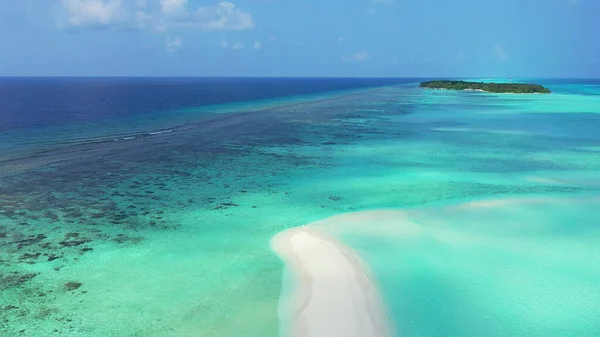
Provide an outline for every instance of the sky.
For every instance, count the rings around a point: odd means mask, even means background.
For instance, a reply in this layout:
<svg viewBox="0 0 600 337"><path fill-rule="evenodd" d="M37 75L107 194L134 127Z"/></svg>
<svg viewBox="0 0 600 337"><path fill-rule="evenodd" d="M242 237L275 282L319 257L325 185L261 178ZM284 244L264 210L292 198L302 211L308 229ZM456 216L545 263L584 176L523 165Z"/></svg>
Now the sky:
<svg viewBox="0 0 600 337"><path fill-rule="evenodd" d="M188 76L379 77L513 77L600 78L600 0L132 0L0 0L0 76Z"/></svg>

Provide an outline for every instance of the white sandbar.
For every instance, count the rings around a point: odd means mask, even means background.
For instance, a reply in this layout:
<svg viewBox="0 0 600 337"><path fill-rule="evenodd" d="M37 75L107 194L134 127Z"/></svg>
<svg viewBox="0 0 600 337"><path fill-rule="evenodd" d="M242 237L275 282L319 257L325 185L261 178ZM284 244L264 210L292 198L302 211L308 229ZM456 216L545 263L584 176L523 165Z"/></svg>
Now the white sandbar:
<svg viewBox="0 0 600 337"><path fill-rule="evenodd" d="M286 272L292 276L293 290L290 294L282 293L279 311L280 319L283 325L281 337L385 337L390 335L389 323L386 316L379 293L367 275L364 267L354 252L317 230L304 227L285 231L272 238L272 248L286 264Z"/></svg>

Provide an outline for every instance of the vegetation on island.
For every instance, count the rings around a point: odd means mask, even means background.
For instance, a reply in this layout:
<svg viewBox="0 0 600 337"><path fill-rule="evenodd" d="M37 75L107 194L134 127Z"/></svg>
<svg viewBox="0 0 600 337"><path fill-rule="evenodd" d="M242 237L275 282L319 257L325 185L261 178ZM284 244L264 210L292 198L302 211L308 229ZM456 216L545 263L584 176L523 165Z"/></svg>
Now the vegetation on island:
<svg viewBox="0 0 600 337"><path fill-rule="evenodd" d="M446 89L451 90L475 90L493 93L551 93L550 90L540 85L535 84L517 83L491 83L477 82L436 80L438 81L432 81L422 82L420 85L421 88Z"/></svg>

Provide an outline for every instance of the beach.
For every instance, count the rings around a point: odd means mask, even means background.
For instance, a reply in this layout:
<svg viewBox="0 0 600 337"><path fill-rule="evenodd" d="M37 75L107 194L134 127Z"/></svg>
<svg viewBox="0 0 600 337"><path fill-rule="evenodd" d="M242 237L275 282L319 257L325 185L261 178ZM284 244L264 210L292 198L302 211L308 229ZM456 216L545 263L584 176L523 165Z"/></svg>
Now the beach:
<svg viewBox="0 0 600 337"><path fill-rule="evenodd" d="M385 337L392 336L381 298L377 288L369 277L365 266L351 250L316 230L304 228L292 229L279 234L272 239L272 248L285 262L294 278L295 289L289 299L280 302L279 314L284 321L290 321L290 326L281 328L290 332L286 336L306 337L346 336L351 337Z"/></svg>

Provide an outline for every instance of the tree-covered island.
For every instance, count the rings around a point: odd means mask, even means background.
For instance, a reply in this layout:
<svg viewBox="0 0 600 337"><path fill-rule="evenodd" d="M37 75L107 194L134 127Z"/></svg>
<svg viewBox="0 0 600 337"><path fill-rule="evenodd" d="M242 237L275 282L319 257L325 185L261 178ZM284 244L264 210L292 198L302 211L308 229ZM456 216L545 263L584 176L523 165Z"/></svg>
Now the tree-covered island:
<svg viewBox="0 0 600 337"><path fill-rule="evenodd" d="M473 90L494 93L551 93L550 90L540 85L535 84L517 83L489 83L479 82L457 81L435 80L437 81L427 81L420 84L420 88L444 89L453 90Z"/></svg>

